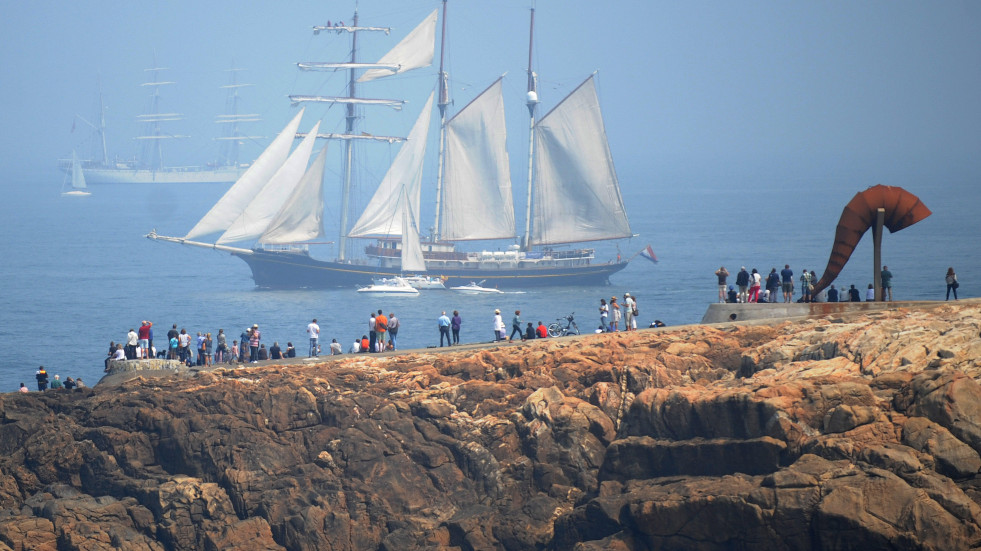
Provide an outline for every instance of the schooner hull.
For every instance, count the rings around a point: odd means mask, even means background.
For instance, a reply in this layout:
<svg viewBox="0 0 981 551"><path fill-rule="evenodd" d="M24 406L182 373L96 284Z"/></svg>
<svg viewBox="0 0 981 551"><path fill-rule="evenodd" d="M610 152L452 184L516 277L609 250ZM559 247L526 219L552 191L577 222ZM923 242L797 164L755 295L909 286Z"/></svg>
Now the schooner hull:
<svg viewBox="0 0 981 551"><path fill-rule="evenodd" d="M317 260L305 254L253 250L250 254L231 253L241 258L250 266L255 284L260 287L285 289L351 287L370 284L373 278L399 276L398 268L385 268L367 264L349 263ZM610 276L626 267L627 262L616 262L565 267L447 268L439 272L428 271L421 274L445 278L446 287L464 285L472 281L485 280L484 287L521 288L555 286L607 285Z"/></svg>
<svg viewBox="0 0 981 551"><path fill-rule="evenodd" d="M233 168L206 170L195 170L167 169L155 170L88 168L83 169L84 176L88 184L144 184L167 183L234 183L243 173L245 169Z"/></svg>

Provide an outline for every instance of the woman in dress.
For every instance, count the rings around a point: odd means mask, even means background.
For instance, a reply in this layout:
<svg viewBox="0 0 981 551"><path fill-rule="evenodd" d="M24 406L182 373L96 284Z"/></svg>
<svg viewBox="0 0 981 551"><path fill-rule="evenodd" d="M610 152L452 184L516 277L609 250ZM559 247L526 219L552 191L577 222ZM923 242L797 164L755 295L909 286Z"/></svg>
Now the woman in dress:
<svg viewBox="0 0 981 551"><path fill-rule="evenodd" d="M957 293L957 289L959 286L956 275L953 268L949 267L946 274L946 288L947 288L945 300L949 300L951 291L953 291L955 301L958 300Z"/></svg>

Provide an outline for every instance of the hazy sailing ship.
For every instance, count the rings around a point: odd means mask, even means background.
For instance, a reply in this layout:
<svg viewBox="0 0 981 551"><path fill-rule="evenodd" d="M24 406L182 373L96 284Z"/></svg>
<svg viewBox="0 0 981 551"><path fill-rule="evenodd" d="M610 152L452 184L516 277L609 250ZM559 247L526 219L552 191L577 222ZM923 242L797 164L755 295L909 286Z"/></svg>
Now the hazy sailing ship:
<svg viewBox="0 0 981 551"><path fill-rule="evenodd" d="M354 132L355 106L401 105L401 101L362 98L356 94L356 84L430 65L435 51L436 10L377 63L357 62L357 34L389 29L359 26L357 12L351 26L315 27L315 32L327 30L352 34L351 61L339 63L299 63L302 70L348 70L349 76L347 97L290 96L294 103L324 102L346 105L348 114L345 134L322 134L318 137L342 140L345 147L344 185L341 198L338 258L328 261L311 257L307 243L324 235L322 190L312 182L323 166L295 176L309 185L287 187L272 166L285 156L291 131L296 131L302 110L253 166L184 238L149 234L151 238L228 251L248 263L258 286L283 288L351 286L368 283L374 278L414 274L441 277L449 287L481 279L492 287L607 283L610 275L626 267L626 261L596 262L594 248L559 249L561 245L631 237L592 75L541 119L534 118L537 105L536 78L529 65L527 104L530 116L529 187L524 235L517 235L511 188L501 78L447 121L447 78L441 59L438 86L440 129L435 223L426 241L420 239L421 181L430 117L435 94L431 94L407 139ZM353 225L348 225L351 171L351 142L360 139L404 142L372 198ZM503 251L466 252L455 249L456 242L493 239L520 241ZM347 239L373 239L362 258L347 258ZM274 187L282 199L275 203L260 195ZM223 231L213 244L195 239ZM316 129L304 135L300 150L317 134ZM249 249L230 245L244 240L254 243ZM260 162L271 167L259 175ZM241 231L246 219L250 231Z"/></svg>
<svg viewBox="0 0 981 551"><path fill-rule="evenodd" d="M238 144L243 140L257 138L243 135L239 129L239 124L260 120L256 114L238 114L238 89L248 84L238 84L234 76L236 69L232 69L233 75L229 84L221 87L227 91L226 113L217 117L216 122L223 127L222 136L217 139L222 141L222 156L218 161L206 166L164 166L162 142L173 139L189 138L188 136L167 132L163 124L183 120L181 113L161 112L160 99L160 89L175 82L159 80L159 74L164 68L145 69L153 78L141 85L150 89L147 111L136 118L143 128L143 134L134 138L142 144L139 158L124 160L110 158L106 144L104 106L100 111L100 123L98 127L91 125L99 135L101 148L101 159L83 163L83 170L88 182L94 184L197 183L233 183L242 175L246 167L238 163Z"/></svg>

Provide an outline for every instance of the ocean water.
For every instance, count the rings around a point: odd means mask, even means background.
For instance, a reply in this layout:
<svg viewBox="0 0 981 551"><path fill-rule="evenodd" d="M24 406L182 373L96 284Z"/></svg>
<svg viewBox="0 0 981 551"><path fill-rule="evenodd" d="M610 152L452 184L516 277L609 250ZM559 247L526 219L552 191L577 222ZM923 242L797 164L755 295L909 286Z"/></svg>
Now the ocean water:
<svg viewBox="0 0 981 551"><path fill-rule="evenodd" d="M636 239L597 246L597 260L632 255L650 243L660 260L656 265L638 256L605 287L548 288L490 296L464 296L448 291L428 291L415 298L362 297L352 289L278 291L255 289L246 263L225 253L147 240L143 236L153 228L166 235L183 235L225 191L225 185L96 186L87 198L64 198L59 195L60 177L46 176L29 181L5 182L0 211L4 236L0 306L0 392L15 391L21 381L36 389L33 377L38 365L45 365L51 375L82 377L90 386L99 381L109 341L120 341L145 318L154 322L158 346L173 322L193 333L225 330L231 343L248 326L259 323L265 344L293 342L302 357L307 351L306 323L318 317L324 344L335 338L346 348L366 331L370 311L394 312L401 318L400 349L421 348L438 344L436 320L441 311L459 310L464 320L461 338L466 342L491 340L493 309L500 308L507 322L517 308L525 321L548 323L573 311L583 332L597 328L599 298L622 297L626 291L638 297L643 325L656 318L672 325L698 322L717 292L714 271L723 264L734 274L743 265L765 273L789 263L798 275L803 268L824 272L841 208L867 184L839 180L806 183L779 181L734 182L672 177L644 186L622 176L624 197ZM978 296L980 265L976 238L978 195L973 180L932 180L929 185L906 184L935 214L898 234L885 234L883 259L893 273L895 299L944 299L946 267L953 266L961 277L961 297ZM836 283L863 288L872 281L871 235L866 235Z"/></svg>

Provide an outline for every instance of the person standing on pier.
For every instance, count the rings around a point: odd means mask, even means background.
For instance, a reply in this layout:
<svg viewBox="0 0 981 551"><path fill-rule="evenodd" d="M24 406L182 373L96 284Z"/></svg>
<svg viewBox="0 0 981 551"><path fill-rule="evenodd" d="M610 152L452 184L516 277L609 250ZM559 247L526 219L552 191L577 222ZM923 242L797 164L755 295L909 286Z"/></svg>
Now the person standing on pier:
<svg viewBox="0 0 981 551"><path fill-rule="evenodd" d="M957 288L960 286L953 268L949 267L947 271L945 279L947 287L947 292L945 300L949 300L951 291L953 291L955 301L958 300L957 293Z"/></svg>
<svg viewBox="0 0 981 551"><path fill-rule="evenodd" d="M462 318L457 310L453 310L453 316L451 319L451 327L453 338L453 345L459 345L459 336L460 330L462 326Z"/></svg>
<svg viewBox="0 0 981 551"><path fill-rule="evenodd" d="M893 301L891 280L893 276L891 272L889 271L888 266L883 266L883 268L880 275L882 288L882 300L887 301Z"/></svg>
<svg viewBox="0 0 981 551"><path fill-rule="evenodd" d="M256 363L259 359L259 351L260 347L261 333L257 324L253 324L249 336L250 360L251 363Z"/></svg>
<svg viewBox="0 0 981 551"><path fill-rule="evenodd" d="M789 264L785 264L785 268L780 273L781 278L784 303L791 303L794 289L793 272L789 267Z"/></svg>
<svg viewBox="0 0 981 551"><path fill-rule="evenodd" d="M726 303L726 296L727 278L730 274L723 265L715 273L718 279L719 293L719 303Z"/></svg>
<svg viewBox="0 0 981 551"><path fill-rule="evenodd" d="M450 327L451 321L449 317L447 316L445 311L443 311L438 319L438 325L440 336L440 347L444 346L443 342L445 336L446 346L451 346L452 342L450 336Z"/></svg>
<svg viewBox="0 0 981 551"><path fill-rule="evenodd" d="M516 310L512 319L512 331L508 339L509 341L513 341L514 334L517 334L520 339L524 340L522 332L520 316L520 310Z"/></svg>
<svg viewBox="0 0 981 551"><path fill-rule="evenodd" d="M309 350L308 357L318 357L319 339L320 329L316 317L307 325L307 332L309 336Z"/></svg>
<svg viewBox="0 0 981 551"><path fill-rule="evenodd" d="M390 345L392 350L397 350L397 337L400 326L400 320L395 316L394 312L390 312L388 319L388 332Z"/></svg>
<svg viewBox="0 0 981 551"><path fill-rule="evenodd" d="M750 275L744 266L742 266L736 277L736 284L738 288L738 295L740 303L744 303L748 302L748 291L750 280Z"/></svg>

